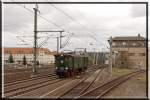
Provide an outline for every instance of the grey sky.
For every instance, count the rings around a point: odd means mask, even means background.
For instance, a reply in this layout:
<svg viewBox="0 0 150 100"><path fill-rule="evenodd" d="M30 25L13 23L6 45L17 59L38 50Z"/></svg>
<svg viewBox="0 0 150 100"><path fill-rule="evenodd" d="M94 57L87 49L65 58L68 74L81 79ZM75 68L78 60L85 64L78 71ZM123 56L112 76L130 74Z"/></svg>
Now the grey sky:
<svg viewBox="0 0 150 100"><path fill-rule="evenodd" d="M79 5L69 4L70 5L60 4L54 6L62 10L70 16L74 18L76 20L74 21L72 20L65 15L49 4L45 5L39 5L40 15L53 22L60 26L63 30L64 28L66 32L62 34L74 33L74 34L71 38L70 43L63 49L70 49L74 50L74 48L87 48L87 50L93 50L94 47L98 51L104 51L108 45L107 41L110 36L134 36L138 34L139 32L142 36L146 37L146 6L143 4L94 4L96 5L88 4L84 5L80 4ZM4 17L3 15L4 19L4 44L5 47L15 47L20 46L22 47L26 45L18 45L22 42L20 40L15 37L18 36L23 36L21 35L29 36L33 35L33 19L34 15L33 14L22 7L17 5L5 5L7 4L3 5ZM51 24L39 17L38 18L38 30L59 30L61 29L57 27L52 24ZM50 38L49 42L43 47L47 47L51 50L56 50L56 39L54 38ZM30 47L32 47L33 39L33 37L27 37L22 39L26 40L26 41L31 44ZM33 11L33 9L34 5L25 5L25 7ZM38 36L47 36L47 35L43 33L39 33ZM48 33L55 36L56 36L60 35L57 33ZM96 37L99 42L95 41L92 37L92 36ZM42 39L38 39L39 43L45 39L43 37ZM68 38L63 38L63 42L64 41ZM106 45L105 46L100 43L101 42ZM88 44L93 43L93 46ZM53 0L48 0L51 1L55 1ZM25 46L29 47L29 45Z"/></svg>

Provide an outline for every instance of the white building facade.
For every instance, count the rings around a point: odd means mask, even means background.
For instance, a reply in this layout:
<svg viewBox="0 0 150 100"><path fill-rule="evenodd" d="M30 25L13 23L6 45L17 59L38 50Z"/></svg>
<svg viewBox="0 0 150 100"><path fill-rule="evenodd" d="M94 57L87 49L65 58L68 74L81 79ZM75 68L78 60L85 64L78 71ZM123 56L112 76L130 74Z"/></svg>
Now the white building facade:
<svg viewBox="0 0 150 100"><path fill-rule="evenodd" d="M13 57L14 64L15 63L19 63L20 65L23 61L24 56L25 56L27 64L33 64L33 48L4 48L4 63L8 63L8 60L11 54ZM55 61L55 57L53 56L57 53L55 52L50 52L49 49L45 48L41 48L37 50L37 56L38 54L37 59L37 60L39 63L40 64L53 64Z"/></svg>

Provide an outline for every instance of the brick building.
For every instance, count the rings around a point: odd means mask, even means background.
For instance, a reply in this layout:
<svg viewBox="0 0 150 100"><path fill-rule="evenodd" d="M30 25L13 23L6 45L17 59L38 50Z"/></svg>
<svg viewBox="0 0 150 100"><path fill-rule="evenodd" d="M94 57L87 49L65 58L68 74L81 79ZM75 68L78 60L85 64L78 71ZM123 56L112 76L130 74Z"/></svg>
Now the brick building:
<svg viewBox="0 0 150 100"><path fill-rule="evenodd" d="M124 67L135 68L139 68L140 65L142 69L146 69L146 39L138 34L138 36L134 36L122 37L113 37L112 40L112 47L113 57L112 55L113 61L113 66L118 67ZM109 39L108 42L110 41Z"/></svg>
<svg viewBox="0 0 150 100"><path fill-rule="evenodd" d="M14 62L15 63L21 63L23 62L23 58L25 55L27 63L29 64L33 64L33 48L4 48L4 63L8 63L8 61L10 54L12 54ZM37 55L37 60L39 63L40 64L53 64L55 61L54 54L56 54L56 52L50 52L49 49L45 48L41 48L37 49L38 52L37 53L38 57Z"/></svg>

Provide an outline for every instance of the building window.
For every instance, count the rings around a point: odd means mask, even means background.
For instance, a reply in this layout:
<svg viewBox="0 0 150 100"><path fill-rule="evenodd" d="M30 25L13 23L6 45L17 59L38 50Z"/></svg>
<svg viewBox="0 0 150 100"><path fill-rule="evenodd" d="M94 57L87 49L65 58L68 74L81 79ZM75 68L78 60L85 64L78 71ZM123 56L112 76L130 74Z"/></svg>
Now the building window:
<svg viewBox="0 0 150 100"><path fill-rule="evenodd" d="M18 51L18 53L21 53L21 51Z"/></svg>
<svg viewBox="0 0 150 100"><path fill-rule="evenodd" d="M136 43L133 43L133 46L136 46Z"/></svg>
<svg viewBox="0 0 150 100"><path fill-rule="evenodd" d="M117 44L113 42L112 45L113 46L115 46Z"/></svg>
<svg viewBox="0 0 150 100"><path fill-rule="evenodd" d="M126 44L126 42L121 43L123 44L124 47Z"/></svg>
<svg viewBox="0 0 150 100"><path fill-rule="evenodd" d="M9 53L9 51L6 51L6 53Z"/></svg>
<svg viewBox="0 0 150 100"><path fill-rule="evenodd" d="M11 53L11 51L9 50L7 51L5 52L7 53Z"/></svg>

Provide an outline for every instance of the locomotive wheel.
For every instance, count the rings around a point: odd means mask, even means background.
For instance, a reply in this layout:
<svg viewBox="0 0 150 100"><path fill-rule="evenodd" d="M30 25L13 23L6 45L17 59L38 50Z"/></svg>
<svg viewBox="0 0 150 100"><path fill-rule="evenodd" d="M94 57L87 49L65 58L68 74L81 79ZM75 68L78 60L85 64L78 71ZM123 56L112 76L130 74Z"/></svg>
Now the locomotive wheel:
<svg viewBox="0 0 150 100"><path fill-rule="evenodd" d="M76 75L76 70L73 70L72 73L73 73L73 77L77 76Z"/></svg>
<svg viewBox="0 0 150 100"><path fill-rule="evenodd" d="M70 74L70 69L67 73L67 77L68 77L72 76Z"/></svg>
<svg viewBox="0 0 150 100"><path fill-rule="evenodd" d="M74 76L74 73L72 69L71 72L71 77Z"/></svg>
<svg viewBox="0 0 150 100"><path fill-rule="evenodd" d="M61 78L61 72L58 73L59 78Z"/></svg>
<svg viewBox="0 0 150 100"><path fill-rule="evenodd" d="M61 78L61 75L59 73L59 78Z"/></svg>

